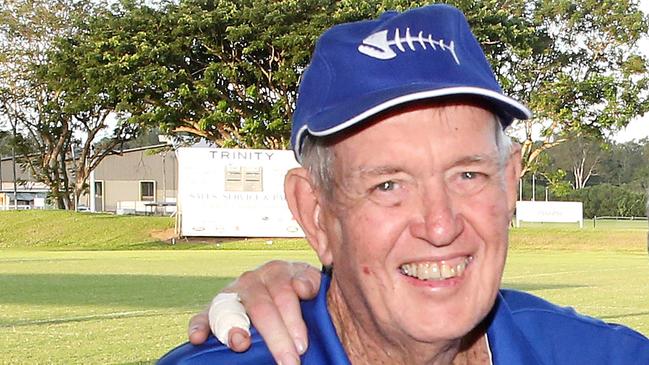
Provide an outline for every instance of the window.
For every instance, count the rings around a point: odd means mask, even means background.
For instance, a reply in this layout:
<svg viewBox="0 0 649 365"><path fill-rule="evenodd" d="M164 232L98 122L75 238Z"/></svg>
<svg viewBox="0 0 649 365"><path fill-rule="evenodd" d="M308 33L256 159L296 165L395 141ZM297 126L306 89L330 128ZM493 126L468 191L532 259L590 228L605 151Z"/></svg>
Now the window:
<svg viewBox="0 0 649 365"><path fill-rule="evenodd" d="M94 202L94 211L96 212L100 212L104 211L104 192L103 194L104 186L104 182L103 180L99 180L94 182L95 194L94 198L93 196Z"/></svg>
<svg viewBox="0 0 649 365"><path fill-rule="evenodd" d="M140 184L140 200L143 201L155 201L155 181L141 181Z"/></svg>
<svg viewBox="0 0 649 365"><path fill-rule="evenodd" d="M230 166L225 167L225 191L240 192L263 192L263 183L262 179L263 171L262 167L256 166L254 167Z"/></svg>
<svg viewBox="0 0 649 365"><path fill-rule="evenodd" d="M225 169L225 191L242 191L243 189L241 167L239 166L231 166L227 165Z"/></svg>
<svg viewBox="0 0 649 365"><path fill-rule="evenodd" d="M95 195L96 197L100 197L103 196L103 181L95 181Z"/></svg>

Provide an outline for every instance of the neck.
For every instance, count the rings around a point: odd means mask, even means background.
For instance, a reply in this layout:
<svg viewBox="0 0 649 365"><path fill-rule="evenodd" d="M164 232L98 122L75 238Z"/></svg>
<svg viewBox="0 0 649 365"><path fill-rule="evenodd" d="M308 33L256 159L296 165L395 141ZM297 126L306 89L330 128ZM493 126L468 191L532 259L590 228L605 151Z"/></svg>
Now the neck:
<svg viewBox="0 0 649 365"><path fill-rule="evenodd" d="M421 342L413 339L405 340L386 336L377 323L370 318L369 311L359 314L350 311L350 307L336 284L336 280L333 277L327 296L327 306L338 336L352 364L392 364L399 363L413 365L480 365L491 364L486 339L486 329L481 324L462 338L449 341L433 342Z"/></svg>

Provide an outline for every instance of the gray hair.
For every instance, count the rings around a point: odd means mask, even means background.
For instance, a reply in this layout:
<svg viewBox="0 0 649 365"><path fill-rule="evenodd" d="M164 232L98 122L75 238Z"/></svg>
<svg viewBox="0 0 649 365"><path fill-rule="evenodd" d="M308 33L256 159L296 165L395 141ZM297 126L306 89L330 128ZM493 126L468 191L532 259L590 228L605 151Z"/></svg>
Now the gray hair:
<svg viewBox="0 0 649 365"><path fill-rule="evenodd" d="M334 160L333 145L337 139L329 137L319 137L306 133L303 139L301 162L302 166L307 169L313 180L317 189L321 189L329 198L333 192L334 178L332 168ZM503 128L496 127L495 137L498 154L498 158L499 168L504 168L512 147L512 142L510 137L505 134ZM501 125L499 116L494 115L497 126Z"/></svg>

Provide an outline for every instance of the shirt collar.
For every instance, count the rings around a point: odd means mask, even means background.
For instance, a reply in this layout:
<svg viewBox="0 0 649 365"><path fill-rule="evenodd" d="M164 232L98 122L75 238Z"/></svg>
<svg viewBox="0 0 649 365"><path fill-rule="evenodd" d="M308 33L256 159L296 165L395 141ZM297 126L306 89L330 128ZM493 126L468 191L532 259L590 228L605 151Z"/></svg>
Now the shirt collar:
<svg viewBox="0 0 649 365"><path fill-rule="evenodd" d="M325 364L350 365L350 362L338 337L327 307L327 293L331 280L331 275L322 273L321 278L321 285L317 297L312 300L302 302L302 306L303 316L307 326L309 341L308 351L302 356L302 364Z"/></svg>
<svg viewBox="0 0 649 365"><path fill-rule="evenodd" d="M510 308L500 292L499 293L493 308L486 320L488 325L487 336L489 348L492 356L492 364L521 364L532 365L541 363L531 345L514 321Z"/></svg>

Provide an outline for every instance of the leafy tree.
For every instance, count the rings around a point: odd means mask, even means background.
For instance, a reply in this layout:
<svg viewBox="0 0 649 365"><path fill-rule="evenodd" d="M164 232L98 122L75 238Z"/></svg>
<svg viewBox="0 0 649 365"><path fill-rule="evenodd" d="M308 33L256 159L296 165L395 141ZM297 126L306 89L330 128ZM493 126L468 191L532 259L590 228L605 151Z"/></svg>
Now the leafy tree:
<svg viewBox="0 0 649 365"><path fill-rule="evenodd" d="M549 182L555 196L565 196L567 192L561 193L561 184L572 190L575 186L575 179L572 171L573 167L592 166L592 171L587 185L611 184L636 193L645 193L649 185L649 139L622 143L608 142L604 143L590 140L583 137L578 137L551 149L545 154L540 156L532 171L545 177ZM566 169L570 174L566 173Z"/></svg>
<svg viewBox="0 0 649 365"><path fill-rule="evenodd" d="M577 190L584 188L591 179L599 174L601 160L607 151L607 144L590 137L591 138L578 135L548 151L548 155L552 161L551 164L553 167L550 171L556 169L562 171L570 171L570 176L569 180L572 188Z"/></svg>
<svg viewBox="0 0 649 365"><path fill-rule="evenodd" d="M2 77L0 88L0 109L8 119L10 125L21 133L17 146L21 155L21 164L30 170L33 176L50 187L52 197L60 208L73 209L79 197L87 186L87 179L91 170L117 145L134 137L138 129L134 124L118 123L107 143L97 148L93 148L99 133L107 128L106 119L115 108L115 101L102 86L107 80L95 73L84 54L76 52L81 50L65 42L84 30L84 23L78 21L94 11L92 4L83 0L37 0L25 1L9 0L1 6L0 15L9 20L0 30L0 70Z"/></svg>
<svg viewBox="0 0 649 365"><path fill-rule="evenodd" d="M104 137L101 144L98 143L101 133L108 129L108 119L116 110L117 100L111 96L108 87L111 83L111 74L97 68L95 60L88 58L83 45L74 44L70 39L61 37L56 40L52 49L48 54L48 62L37 68L36 77L50 92L58 96L56 100L47 104L48 114L58 116L60 120L65 120L74 137L69 138L67 142L70 150L72 177L71 186L75 206L81 194L86 190L90 173L104 158L126 142L135 138L141 129L136 125L118 120L108 137ZM75 34L85 32L83 21L76 21ZM42 133L43 121L39 125L33 126L34 134ZM87 15L76 13L75 17L83 19Z"/></svg>
<svg viewBox="0 0 649 365"><path fill-rule="evenodd" d="M590 218L597 216L623 216L627 217L636 216L644 216L647 199L644 193L634 192L624 188L605 183L574 191L563 198L564 200L581 201L584 203L584 216Z"/></svg>
<svg viewBox="0 0 649 365"><path fill-rule="evenodd" d="M635 1L599 1L589 0L567 1L540 0L517 3L517 8L504 9L498 12L505 20L505 14L512 12L521 16L510 21L525 20L534 31L524 35L524 39L500 51L501 55L495 63L499 74L504 77L503 84L508 92L526 101L535 113L535 118L520 124L524 136L522 140L525 169L529 169L542 152L565 141L571 135L579 134L603 137L609 132L627 124L634 117L647 111L649 107L648 93L649 83L646 60L641 55L637 46L638 39L647 32L647 18L639 10ZM541 139L535 143L534 130L541 130Z"/></svg>
<svg viewBox="0 0 649 365"><path fill-rule="evenodd" d="M315 0L291 1L225 1L185 0L178 3L164 3L155 9L134 1L125 2L91 21L90 30L79 43L90 44L89 56L99 60L117 76L115 89L124 110L132 114L131 122L160 126L164 131L187 132L207 138L223 146L262 147L278 148L287 146L288 122L294 106L297 81L308 60L317 36L332 24L371 17L389 8L401 9L425 3L420 1L331 1ZM627 124L631 118L649 109L647 63L638 52L636 41L647 32L647 20L632 1L487 0L483 1L458 0L454 3L463 10L494 66L505 91L528 103L536 113L534 119L520 124L526 172L543 151L565 141L568 135L580 134L600 136ZM533 129L541 131L541 140L536 144Z"/></svg>
<svg viewBox="0 0 649 365"><path fill-rule="evenodd" d="M74 6L66 0L34 0L28 1L8 0L0 3L0 16L4 21L0 31L0 111L12 129L22 133L26 133L33 137L40 135L42 143L40 149L33 149L34 145L22 144L17 146L25 159L21 161L28 166L36 178L50 186L52 195L61 207L66 204L65 166L65 153L67 142L71 135L66 119L50 114L47 106L59 96L48 92L47 88L36 80L35 68L46 63L45 53L55 38L64 35L69 29L66 25L66 20ZM27 140L34 142L34 138L21 138L14 143ZM31 126L37 126L42 133L35 133Z"/></svg>
<svg viewBox="0 0 649 365"><path fill-rule="evenodd" d="M549 183L550 190L554 197L562 197L566 196L570 194L571 186L569 182L565 180L566 175L567 175L565 171L561 169L557 169L557 170L543 175Z"/></svg>
<svg viewBox="0 0 649 365"><path fill-rule="evenodd" d="M609 150L602 157L600 172L597 180L600 182L606 182L621 186L626 186L633 191L642 192L646 191L649 186L649 139L645 139L638 141L634 141L618 144L612 144Z"/></svg>
<svg viewBox="0 0 649 365"><path fill-rule="evenodd" d="M62 30L31 38L48 49L54 44L53 52L40 52L39 84L33 81L30 87L11 90L31 90L30 98L13 98L22 102L21 107L39 105L37 112L21 113L33 118L34 140L45 142L35 147L43 158L34 165L53 186L58 180L62 189L68 188L64 154L75 149L71 131L80 130L86 134L81 151L88 151L108 112L115 111L123 122L113 134L115 141L131 138L143 127L157 126L165 133L188 133L209 139L221 146L282 148L288 144L289 119L294 107L297 81L308 62L315 41L323 30L337 23L373 17L387 9L401 9L424 4L420 1L367 0L363 1L285 0L189 0L162 2L152 6L142 0L125 0L120 3L95 7L59 0L33 0L24 17L8 22L9 28L28 29L20 19L38 19L45 5L62 4L64 10L86 8L80 22L72 23L73 15L52 17L51 28ZM459 0L454 3L464 11L492 63L506 92L529 104L536 114L534 119L520 124L526 172L533 167L542 152L565 141L569 135L605 135L649 108L647 62L639 54L635 43L647 30L647 22L634 1L556 0ZM78 194L93 163L85 157L78 160L74 189ZM531 131L541 128L541 141ZM59 37L51 42L49 35Z"/></svg>
<svg viewBox="0 0 649 365"><path fill-rule="evenodd" d="M83 48L86 55L97 62L96 68L111 75L110 94L119 100L119 110L130 113L130 123L159 126L163 132L189 133L206 138L222 146L260 147L281 148L287 146L290 129L287 120L293 110L298 78L308 61L315 39L326 27L354 16L365 17L364 7L354 7L354 13L337 11L341 3L329 1L202 1L191 0L178 3L164 3L157 9L138 2L124 2L90 20L87 33L81 33L73 43Z"/></svg>

